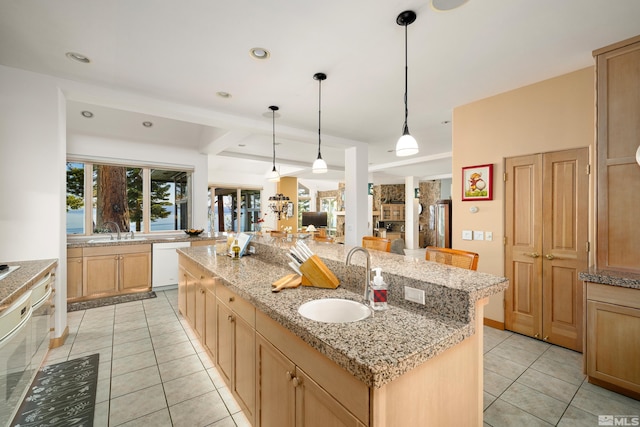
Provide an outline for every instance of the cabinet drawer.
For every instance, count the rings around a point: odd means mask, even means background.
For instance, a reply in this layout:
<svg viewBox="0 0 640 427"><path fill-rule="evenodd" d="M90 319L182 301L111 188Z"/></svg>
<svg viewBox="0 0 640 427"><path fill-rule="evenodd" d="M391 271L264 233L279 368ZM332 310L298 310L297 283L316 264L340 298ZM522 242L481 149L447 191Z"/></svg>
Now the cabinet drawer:
<svg viewBox="0 0 640 427"><path fill-rule="evenodd" d="M69 248L71 249L67 249L67 258L69 258L82 257L83 253L83 248Z"/></svg>
<svg viewBox="0 0 640 427"><path fill-rule="evenodd" d="M606 285L595 283L587 282L587 300L600 301L618 305L640 309L640 290L638 289L628 288L616 286Z"/></svg>
<svg viewBox="0 0 640 427"><path fill-rule="evenodd" d="M216 291L216 295L220 301L221 301L252 326L255 327L255 309L253 305L224 286L217 286Z"/></svg>

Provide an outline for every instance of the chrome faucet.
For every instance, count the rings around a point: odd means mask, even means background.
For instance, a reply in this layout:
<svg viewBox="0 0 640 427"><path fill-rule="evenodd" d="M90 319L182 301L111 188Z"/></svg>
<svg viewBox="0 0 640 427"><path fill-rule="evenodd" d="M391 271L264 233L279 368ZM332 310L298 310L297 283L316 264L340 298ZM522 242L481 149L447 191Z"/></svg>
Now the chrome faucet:
<svg viewBox="0 0 640 427"><path fill-rule="evenodd" d="M110 221L102 223L104 224L102 225L105 226L108 224L113 224L115 227L117 231L117 240L121 240L121 232L119 227L117 223Z"/></svg>
<svg viewBox="0 0 640 427"><path fill-rule="evenodd" d="M370 299L370 291L371 287L370 283L371 271L371 261L370 254L367 249L362 247L356 246L349 251L346 258L345 265L349 266L351 259L352 255L356 252L363 252L366 256L366 277L364 293L364 297L365 303L368 303Z"/></svg>

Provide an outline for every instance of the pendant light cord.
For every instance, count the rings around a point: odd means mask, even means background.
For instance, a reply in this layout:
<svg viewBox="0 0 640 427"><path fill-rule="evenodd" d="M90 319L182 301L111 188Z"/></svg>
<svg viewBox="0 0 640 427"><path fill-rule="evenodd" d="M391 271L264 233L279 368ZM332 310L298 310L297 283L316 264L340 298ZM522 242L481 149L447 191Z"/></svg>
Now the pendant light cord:
<svg viewBox="0 0 640 427"><path fill-rule="evenodd" d="M275 158L276 154L275 149L275 109L272 109L272 121L273 141L273 167L275 170Z"/></svg>
<svg viewBox="0 0 640 427"><path fill-rule="evenodd" d="M407 122L408 118L408 46L407 29L408 25L406 24L404 25L405 29L405 91L404 96L405 112L405 116L403 132L408 132L408 126Z"/></svg>
<svg viewBox="0 0 640 427"><path fill-rule="evenodd" d="M318 158L321 158L321 92L321 87L322 79L318 79L319 83L319 107L318 118L319 116L318 123L318 153Z"/></svg>

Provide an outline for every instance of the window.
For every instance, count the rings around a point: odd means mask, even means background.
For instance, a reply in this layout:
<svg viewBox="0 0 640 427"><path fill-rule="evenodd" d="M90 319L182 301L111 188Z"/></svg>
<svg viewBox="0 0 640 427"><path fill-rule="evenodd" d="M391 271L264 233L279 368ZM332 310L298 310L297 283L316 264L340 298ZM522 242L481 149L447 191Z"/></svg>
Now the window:
<svg viewBox="0 0 640 427"><path fill-rule="evenodd" d="M309 188L299 183L298 184L298 229L302 229L302 213L310 211L311 198Z"/></svg>
<svg viewBox="0 0 640 427"><path fill-rule="evenodd" d="M216 188L212 191L210 188L209 196L214 198L208 202L212 207L210 210L211 214L210 223L212 232L235 232L258 231L261 208L261 190L257 189L221 188ZM238 211L240 214L238 218Z"/></svg>
<svg viewBox="0 0 640 427"><path fill-rule="evenodd" d="M113 222L122 231L150 232L179 230L189 228L191 221L191 198L190 193L191 171L164 169L108 164L97 164L86 162L67 162L67 234L91 234L114 230Z"/></svg>

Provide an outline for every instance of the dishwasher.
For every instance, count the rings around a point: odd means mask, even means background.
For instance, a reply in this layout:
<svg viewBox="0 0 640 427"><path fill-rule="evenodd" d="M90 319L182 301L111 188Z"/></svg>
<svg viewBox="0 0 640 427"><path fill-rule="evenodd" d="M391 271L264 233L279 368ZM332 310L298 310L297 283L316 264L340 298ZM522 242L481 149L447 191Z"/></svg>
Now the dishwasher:
<svg viewBox="0 0 640 427"><path fill-rule="evenodd" d="M190 247L190 242L173 242L169 243L154 243L152 250L152 290L159 290L169 289L177 287L179 274L178 269L178 255L175 249L180 248Z"/></svg>

